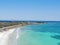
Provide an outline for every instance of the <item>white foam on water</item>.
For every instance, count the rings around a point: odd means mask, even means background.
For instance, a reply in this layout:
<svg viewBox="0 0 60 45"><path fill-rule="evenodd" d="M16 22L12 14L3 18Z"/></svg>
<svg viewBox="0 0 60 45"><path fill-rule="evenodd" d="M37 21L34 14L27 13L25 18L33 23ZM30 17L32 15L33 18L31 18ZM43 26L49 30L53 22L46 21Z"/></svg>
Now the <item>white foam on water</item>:
<svg viewBox="0 0 60 45"><path fill-rule="evenodd" d="M18 28L17 33L16 39L20 38L19 37L19 30Z"/></svg>

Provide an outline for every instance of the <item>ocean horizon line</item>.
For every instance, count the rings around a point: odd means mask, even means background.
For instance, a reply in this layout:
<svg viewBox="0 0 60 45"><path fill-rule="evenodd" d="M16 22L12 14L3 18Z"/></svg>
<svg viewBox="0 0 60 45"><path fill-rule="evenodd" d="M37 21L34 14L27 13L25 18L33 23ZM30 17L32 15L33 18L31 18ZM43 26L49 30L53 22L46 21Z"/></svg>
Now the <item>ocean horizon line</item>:
<svg viewBox="0 0 60 45"><path fill-rule="evenodd" d="M32 20L0 20L0 22L12 22L10 21L17 22L23 21L30 22L37 22L35 21L40 22L60 22L60 21L44 21Z"/></svg>

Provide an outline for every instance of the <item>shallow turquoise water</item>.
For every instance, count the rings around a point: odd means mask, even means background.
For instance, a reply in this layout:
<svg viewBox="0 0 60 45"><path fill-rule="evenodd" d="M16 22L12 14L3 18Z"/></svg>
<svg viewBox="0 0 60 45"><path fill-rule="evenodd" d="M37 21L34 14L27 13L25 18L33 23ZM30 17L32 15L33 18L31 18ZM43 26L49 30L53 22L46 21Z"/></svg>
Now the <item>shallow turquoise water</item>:
<svg viewBox="0 0 60 45"><path fill-rule="evenodd" d="M21 29L19 35L20 36L18 41L18 45L60 45L60 23L50 23L46 24L42 24L32 25L26 26L22 28Z"/></svg>

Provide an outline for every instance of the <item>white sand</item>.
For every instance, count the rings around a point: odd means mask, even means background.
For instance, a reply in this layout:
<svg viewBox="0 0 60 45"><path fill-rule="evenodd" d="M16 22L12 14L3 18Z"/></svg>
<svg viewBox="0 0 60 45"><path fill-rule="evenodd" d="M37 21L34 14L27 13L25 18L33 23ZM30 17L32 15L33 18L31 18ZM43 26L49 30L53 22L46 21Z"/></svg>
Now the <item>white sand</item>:
<svg viewBox="0 0 60 45"><path fill-rule="evenodd" d="M21 29L18 28L16 29L15 30L12 34L11 32L11 34L8 41L8 45L17 45L17 41L19 36L18 31Z"/></svg>
<svg viewBox="0 0 60 45"><path fill-rule="evenodd" d="M9 31L0 32L0 45L13 45L15 44L13 42L14 40L16 44L14 45L17 45L16 37L17 38L18 38L17 33L16 29L17 30L16 28L12 29L9 29ZM12 43L13 43L14 44L12 44Z"/></svg>

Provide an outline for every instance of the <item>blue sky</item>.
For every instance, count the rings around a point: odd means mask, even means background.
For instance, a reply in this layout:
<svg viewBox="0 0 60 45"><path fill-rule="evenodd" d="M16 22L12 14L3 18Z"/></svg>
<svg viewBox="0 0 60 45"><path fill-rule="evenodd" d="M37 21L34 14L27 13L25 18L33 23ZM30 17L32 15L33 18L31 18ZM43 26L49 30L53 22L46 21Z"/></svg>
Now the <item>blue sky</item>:
<svg viewBox="0 0 60 45"><path fill-rule="evenodd" d="M34 20L47 21L60 21L60 0L0 0L0 20Z"/></svg>

